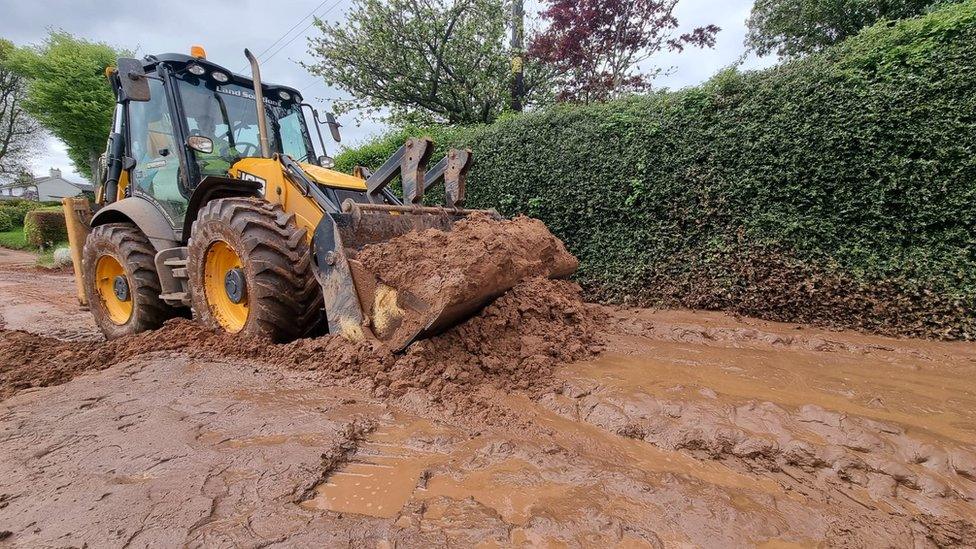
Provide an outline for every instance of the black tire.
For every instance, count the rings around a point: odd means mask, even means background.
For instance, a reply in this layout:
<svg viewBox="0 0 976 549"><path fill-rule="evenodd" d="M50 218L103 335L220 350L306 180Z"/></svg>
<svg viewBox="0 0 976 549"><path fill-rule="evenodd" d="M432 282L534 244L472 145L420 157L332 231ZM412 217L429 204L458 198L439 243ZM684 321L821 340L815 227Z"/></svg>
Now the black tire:
<svg viewBox="0 0 976 549"><path fill-rule="evenodd" d="M188 274L194 318L209 326L234 332L265 337L277 342L290 341L316 331L321 322L323 298L319 285L313 274L313 261L306 230L297 226L293 214L286 214L280 206L256 198L234 197L209 201L200 211L192 227L188 250ZM205 282L207 253L218 242L223 242L239 257L244 281L243 302L247 307L246 320L239 329L229 328L220 321L214 313ZM209 286L215 293L221 290Z"/></svg>
<svg viewBox="0 0 976 549"><path fill-rule="evenodd" d="M176 312L160 299L161 288L154 261L155 251L146 236L136 226L126 223L112 223L95 227L88 236L83 251L83 271L86 294L95 322L108 340L158 328ZM127 288L125 300L119 298L119 302L131 304L131 313L126 321L113 320L107 300L112 300L111 295L99 293L97 266L102 258L109 263L112 258L121 266Z"/></svg>

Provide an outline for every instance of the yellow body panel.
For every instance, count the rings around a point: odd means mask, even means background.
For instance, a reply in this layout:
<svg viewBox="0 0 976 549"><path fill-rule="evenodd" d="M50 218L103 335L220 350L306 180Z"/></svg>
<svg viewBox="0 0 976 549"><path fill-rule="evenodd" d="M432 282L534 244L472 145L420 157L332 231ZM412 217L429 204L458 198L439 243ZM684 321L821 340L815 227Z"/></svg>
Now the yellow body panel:
<svg viewBox="0 0 976 549"><path fill-rule="evenodd" d="M127 190L129 186L129 176L128 171L123 170L119 178L116 201L125 198Z"/></svg>
<svg viewBox="0 0 976 549"><path fill-rule="evenodd" d="M367 189L365 181L361 178L324 168L313 164L305 163L300 163L301 168L318 183L324 185L331 187L345 189L363 191Z"/></svg>
<svg viewBox="0 0 976 549"><path fill-rule="evenodd" d="M306 229L309 241L324 213L314 200L302 194L301 190L291 183L284 175L281 162L276 158L244 158L233 165L229 171L231 177L247 180L262 182L264 197L267 201L281 205L284 211L295 214L297 225ZM319 169L330 174L321 174L317 177L310 171L306 171L320 183L341 188L355 188L363 191L366 185L360 180L335 171ZM350 180L360 181L360 187L353 187ZM303 169L310 165L302 164Z"/></svg>
<svg viewBox="0 0 976 549"><path fill-rule="evenodd" d="M125 194L129 184L129 177L127 171L123 170L119 178L115 200L120 200L125 198ZM95 197L95 204L100 205L105 204L106 200L105 193L105 184L101 184L97 186Z"/></svg>

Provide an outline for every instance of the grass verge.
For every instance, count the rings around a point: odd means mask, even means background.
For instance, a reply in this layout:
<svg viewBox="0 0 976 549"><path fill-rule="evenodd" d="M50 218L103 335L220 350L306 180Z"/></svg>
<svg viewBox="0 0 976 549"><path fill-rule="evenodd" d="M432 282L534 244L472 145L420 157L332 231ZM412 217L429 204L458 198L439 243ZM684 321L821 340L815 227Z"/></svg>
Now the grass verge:
<svg viewBox="0 0 976 549"><path fill-rule="evenodd" d="M27 243L23 228L22 226L17 226L10 230L11 231L0 232L0 247L2 247L19 250L29 250L33 248Z"/></svg>
<svg viewBox="0 0 976 549"><path fill-rule="evenodd" d="M68 247L68 242L60 242L52 246L49 246L42 250L39 250L28 243L22 226L18 226L9 231L0 232L0 247L38 253L37 260L37 265L44 268L54 268L54 253L56 249L63 247Z"/></svg>
<svg viewBox="0 0 976 549"><path fill-rule="evenodd" d="M61 242L51 246L50 246L41 251L37 259L37 265L41 267L50 269L55 267L54 260L54 253L56 249L61 248L68 247L68 242Z"/></svg>

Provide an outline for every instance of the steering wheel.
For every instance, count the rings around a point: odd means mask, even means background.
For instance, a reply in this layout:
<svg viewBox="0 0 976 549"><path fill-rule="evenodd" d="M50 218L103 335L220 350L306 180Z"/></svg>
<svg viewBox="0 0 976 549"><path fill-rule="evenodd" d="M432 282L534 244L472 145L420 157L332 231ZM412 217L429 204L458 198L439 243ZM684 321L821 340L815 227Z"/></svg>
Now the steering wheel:
<svg viewBox="0 0 976 549"><path fill-rule="evenodd" d="M236 143L235 147L239 152L241 157L247 157L260 156L259 149L256 144L245 142L243 143Z"/></svg>

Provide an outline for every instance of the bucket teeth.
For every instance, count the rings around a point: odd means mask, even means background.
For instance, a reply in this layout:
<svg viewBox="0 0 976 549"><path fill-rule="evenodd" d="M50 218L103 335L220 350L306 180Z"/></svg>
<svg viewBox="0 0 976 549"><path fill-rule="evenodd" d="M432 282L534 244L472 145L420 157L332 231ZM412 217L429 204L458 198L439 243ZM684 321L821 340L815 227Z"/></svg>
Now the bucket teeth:
<svg viewBox="0 0 976 549"><path fill-rule="evenodd" d="M384 196L390 197L388 187L399 175L403 189L403 204L412 206L422 204L424 193L435 185L443 183L445 188L444 205L449 208L459 208L464 206L466 195L466 178L473 159L470 149L450 149L447 155L428 170L427 164L433 151L433 142L426 138L411 138L402 146L375 172L369 174L366 182L368 195L372 203L383 203ZM359 167L359 174L367 173Z"/></svg>

